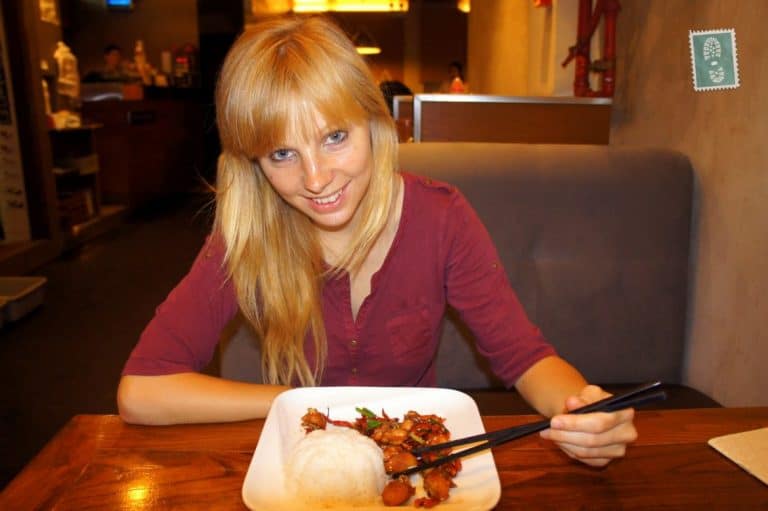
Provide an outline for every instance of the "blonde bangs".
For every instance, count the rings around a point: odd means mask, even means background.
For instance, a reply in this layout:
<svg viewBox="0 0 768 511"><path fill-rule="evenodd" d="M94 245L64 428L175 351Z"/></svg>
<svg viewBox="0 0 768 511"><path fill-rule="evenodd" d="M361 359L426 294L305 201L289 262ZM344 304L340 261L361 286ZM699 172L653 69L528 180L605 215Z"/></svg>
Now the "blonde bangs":
<svg viewBox="0 0 768 511"><path fill-rule="evenodd" d="M268 27L257 32L246 32L233 48L234 57L225 63L217 92L219 127L223 150L255 159L295 139L310 140L317 136L317 114L321 116L330 129L340 129L369 120L369 112L378 110L379 91L372 98L369 89L372 78L366 64L357 61L341 62L350 49L348 40L318 27L313 31L313 19L295 22L302 25L302 30L293 32L286 29L270 31ZM258 69L271 69L273 73L257 73Z"/></svg>

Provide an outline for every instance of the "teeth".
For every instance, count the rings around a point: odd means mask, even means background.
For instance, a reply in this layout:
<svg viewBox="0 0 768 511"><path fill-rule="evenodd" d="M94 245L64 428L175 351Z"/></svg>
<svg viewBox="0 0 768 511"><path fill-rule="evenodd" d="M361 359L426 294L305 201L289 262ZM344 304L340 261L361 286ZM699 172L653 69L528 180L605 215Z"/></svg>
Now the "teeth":
<svg viewBox="0 0 768 511"><path fill-rule="evenodd" d="M324 198L317 198L312 200L317 203L322 205L332 203L336 201L340 196L341 194L341 190L339 190L339 191L332 195Z"/></svg>

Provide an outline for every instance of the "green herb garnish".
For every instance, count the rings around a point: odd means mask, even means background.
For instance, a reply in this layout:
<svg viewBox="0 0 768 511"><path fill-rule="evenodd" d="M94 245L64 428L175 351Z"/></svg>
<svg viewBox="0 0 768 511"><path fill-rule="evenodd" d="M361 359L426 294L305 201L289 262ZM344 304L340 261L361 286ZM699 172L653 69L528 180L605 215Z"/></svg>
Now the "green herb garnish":
<svg viewBox="0 0 768 511"><path fill-rule="evenodd" d="M375 419L378 417L373 412L366 408L356 407L355 410L363 416L369 419Z"/></svg>
<svg viewBox="0 0 768 511"><path fill-rule="evenodd" d="M411 432L410 434L409 432L409 437L418 443L423 445L427 442L415 434Z"/></svg>
<svg viewBox="0 0 768 511"><path fill-rule="evenodd" d="M367 430L375 429L383 424L378 418L375 413L368 409L363 407L356 407L355 410L363 416L366 420L366 426Z"/></svg>

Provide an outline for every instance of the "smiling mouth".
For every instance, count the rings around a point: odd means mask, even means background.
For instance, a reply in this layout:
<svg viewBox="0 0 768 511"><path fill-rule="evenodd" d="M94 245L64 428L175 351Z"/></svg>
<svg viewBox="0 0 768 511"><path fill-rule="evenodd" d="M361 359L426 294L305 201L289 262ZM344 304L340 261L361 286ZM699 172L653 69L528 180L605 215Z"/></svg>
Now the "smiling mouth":
<svg viewBox="0 0 768 511"><path fill-rule="evenodd" d="M339 199L346 188L346 185L333 194L326 196L327 197L314 198L310 199L317 205L324 206L336 203Z"/></svg>

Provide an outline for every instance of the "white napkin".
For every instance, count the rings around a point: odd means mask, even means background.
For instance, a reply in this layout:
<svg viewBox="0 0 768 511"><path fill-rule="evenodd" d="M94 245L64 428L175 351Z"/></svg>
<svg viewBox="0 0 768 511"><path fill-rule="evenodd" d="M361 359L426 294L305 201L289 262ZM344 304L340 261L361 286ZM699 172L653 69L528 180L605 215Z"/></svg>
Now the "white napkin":
<svg viewBox="0 0 768 511"><path fill-rule="evenodd" d="M768 486L768 427L759 429L716 437L709 440L708 444L733 461Z"/></svg>

